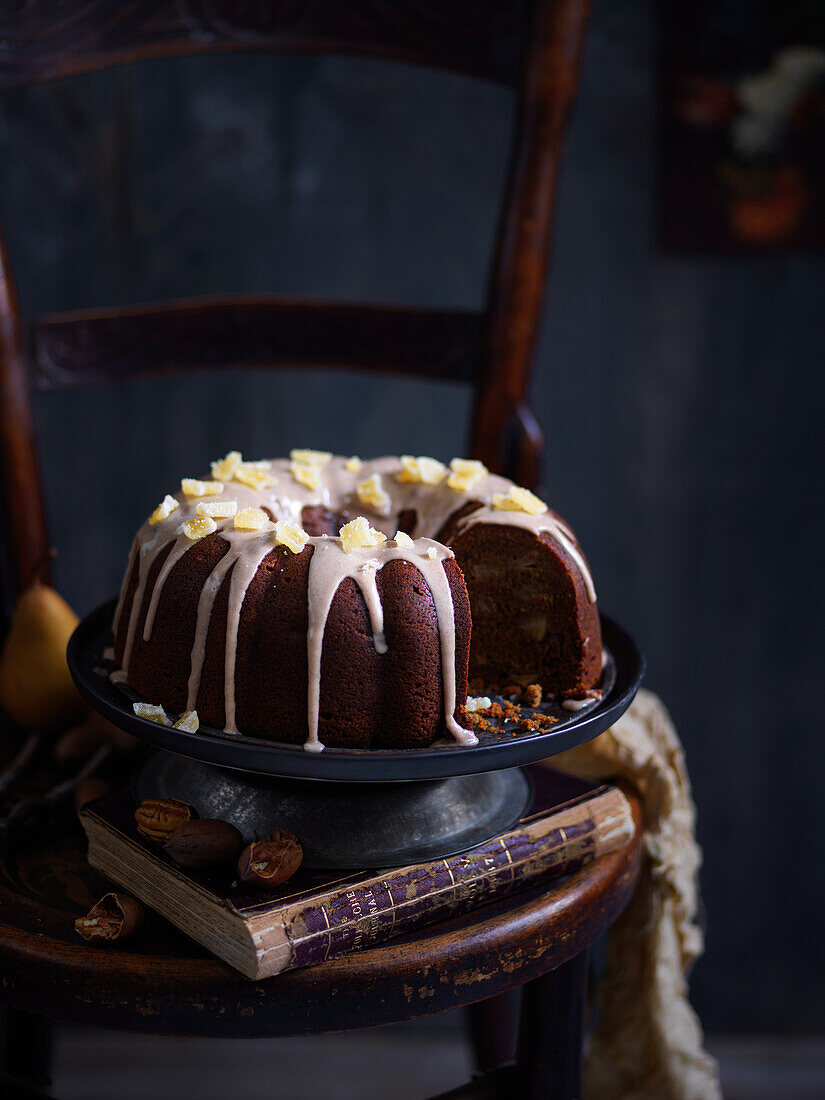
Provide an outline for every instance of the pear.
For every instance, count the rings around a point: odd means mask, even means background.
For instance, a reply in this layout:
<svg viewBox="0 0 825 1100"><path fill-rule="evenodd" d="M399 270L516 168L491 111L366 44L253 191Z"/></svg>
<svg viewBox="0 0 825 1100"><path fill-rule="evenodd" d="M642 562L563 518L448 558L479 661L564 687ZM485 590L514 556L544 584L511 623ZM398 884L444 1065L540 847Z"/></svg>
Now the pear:
<svg viewBox="0 0 825 1100"><path fill-rule="evenodd" d="M0 659L0 702L9 716L20 725L45 730L61 728L78 720L84 712L85 706L71 678L66 659L66 647L79 619L63 598L52 588L36 580L18 599Z"/></svg>

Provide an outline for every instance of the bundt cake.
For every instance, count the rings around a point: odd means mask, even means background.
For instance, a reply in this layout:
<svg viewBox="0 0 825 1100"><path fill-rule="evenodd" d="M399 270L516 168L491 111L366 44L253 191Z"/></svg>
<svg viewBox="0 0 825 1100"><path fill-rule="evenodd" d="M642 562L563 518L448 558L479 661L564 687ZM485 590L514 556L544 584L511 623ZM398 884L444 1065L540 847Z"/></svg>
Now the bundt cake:
<svg viewBox="0 0 825 1100"><path fill-rule="evenodd" d="M477 743L464 711L468 681L491 692L539 683L546 692L576 697L595 686L601 674L601 642L596 597L588 566L571 530L533 494L470 460L456 459L447 467L431 458L389 457L364 462L315 451L292 451L290 459L247 463L237 451L212 464L211 479L183 479L180 492L166 496L135 536L114 619L114 679L125 682L152 704L142 711L184 713L184 729L197 723L258 738L304 744L311 752L327 746L374 749L423 747L448 734L463 746Z"/></svg>

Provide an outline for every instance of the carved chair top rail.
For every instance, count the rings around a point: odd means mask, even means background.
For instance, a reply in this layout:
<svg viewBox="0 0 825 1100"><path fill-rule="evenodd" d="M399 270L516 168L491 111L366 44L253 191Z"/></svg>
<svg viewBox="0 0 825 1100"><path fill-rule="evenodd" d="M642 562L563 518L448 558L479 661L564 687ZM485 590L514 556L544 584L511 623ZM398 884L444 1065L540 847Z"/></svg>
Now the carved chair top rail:
<svg viewBox="0 0 825 1100"><path fill-rule="evenodd" d="M543 436L528 406L529 382L542 303L562 134L575 91L590 0L452 0L326 0L324 4L240 3L230 0L64 0L58 6L24 0L0 10L0 91L140 59L235 49L356 53L438 67L494 81L518 90L516 124L484 314L388 307L288 303L249 299L175 303L154 313L146 307L26 321L21 317L4 244L0 235L0 453L6 510L16 518L10 535L0 542L8 562L8 591L22 589L49 547L28 388L59 389L112 378L177 369L228 366L328 365L473 382L476 395L469 453L530 488L537 485Z"/></svg>
<svg viewBox="0 0 825 1100"><path fill-rule="evenodd" d="M267 50L356 54L440 68L512 87L518 87L529 4L525 0L505 4L497 0L460 0L446 4L441 0L332 0L320 4L296 4L277 0L264 4L237 3L230 0L66 0L57 7L26 0L0 19L0 90L19 87L134 61L171 56L242 50Z"/></svg>

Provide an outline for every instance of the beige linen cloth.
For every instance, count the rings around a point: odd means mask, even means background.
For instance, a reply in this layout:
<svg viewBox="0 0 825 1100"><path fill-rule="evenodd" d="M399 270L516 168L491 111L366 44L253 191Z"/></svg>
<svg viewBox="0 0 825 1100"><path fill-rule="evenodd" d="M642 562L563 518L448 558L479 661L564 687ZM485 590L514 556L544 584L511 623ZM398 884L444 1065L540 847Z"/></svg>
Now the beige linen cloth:
<svg viewBox="0 0 825 1100"><path fill-rule="evenodd" d="M722 1100L716 1063L703 1049L703 1034L699 1020L688 1002L687 976L692 964L703 952L703 934L697 923L698 876L702 853L695 839L695 811L681 745L669 714L658 696L641 689L632 705L616 725L591 742L552 759L552 766L589 779L627 778L642 795L645 857L636 893L608 935L606 972L597 991L599 1022L584 1063L584 1100Z"/></svg>

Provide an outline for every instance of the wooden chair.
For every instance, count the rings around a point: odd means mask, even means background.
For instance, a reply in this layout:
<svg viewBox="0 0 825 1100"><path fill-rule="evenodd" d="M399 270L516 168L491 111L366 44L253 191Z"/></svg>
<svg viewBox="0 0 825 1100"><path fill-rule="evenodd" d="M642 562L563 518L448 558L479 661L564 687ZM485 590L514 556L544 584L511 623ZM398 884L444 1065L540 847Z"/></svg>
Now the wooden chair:
<svg viewBox="0 0 825 1100"><path fill-rule="evenodd" d="M209 367L340 366L465 382L474 387L471 454L529 487L537 481L543 437L528 406L528 388L544 288L561 141L576 86L589 0L524 0L520 3L340 0L318 5L237 5L221 0L68 0L56 15L48 6L25 5L1 28L0 91L150 57L232 50L269 50L353 53L441 68L501 84L517 92L517 118L485 308L472 312L250 297L184 301L129 309L88 311L30 320L21 318L4 244L0 235L0 466L11 524L5 544L7 596L23 588L49 548L28 392L68 389L99 380ZM30 895L17 859L2 866L0 920L1 998L10 1005L4 1069L38 1083L43 1030L36 1017L54 1016L135 1030L198 1034L285 1035L368 1026L474 1003L526 982L517 1073L522 1096L577 1096L585 949L622 908L634 883L640 850L636 842L555 888L518 898L418 936L257 986L241 981L220 963L188 955L179 942L167 958L150 938L132 953L95 951L62 935L47 900ZM61 880L89 882L78 836L62 854L43 854L44 865L62 858ZM476 1013L475 1035L489 1040L491 1012ZM516 1077L498 1076L499 1095L510 1095ZM481 1062L493 1065L497 1056L488 1043ZM32 919L40 920L44 935L31 935Z"/></svg>

